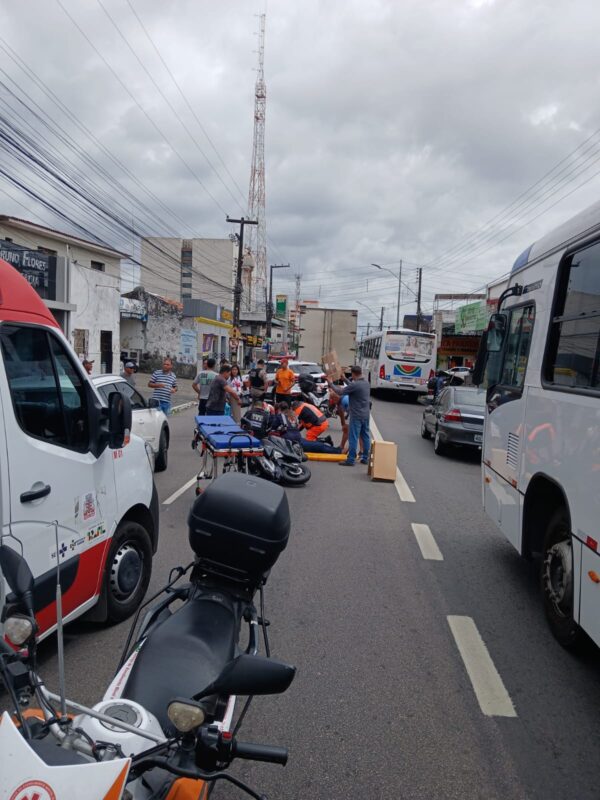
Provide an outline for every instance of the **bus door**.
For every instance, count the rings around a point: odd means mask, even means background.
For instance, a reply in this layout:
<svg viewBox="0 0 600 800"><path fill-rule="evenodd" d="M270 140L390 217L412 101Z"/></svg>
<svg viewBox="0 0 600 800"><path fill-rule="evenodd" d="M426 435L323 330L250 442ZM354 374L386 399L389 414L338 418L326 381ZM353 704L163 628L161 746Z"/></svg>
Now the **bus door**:
<svg viewBox="0 0 600 800"><path fill-rule="evenodd" d="M497 523L516 548L521 551L520 506L520 496L517 490L521 472L521 459L524 451L525 379L535 316L535 305L531 303L504 310L508 320L502 353L491 355L488 367L488 385L492 387L488 393L488 414L485 433L484 464L491 469L484 469L484 504L487 512Z"/></svg>

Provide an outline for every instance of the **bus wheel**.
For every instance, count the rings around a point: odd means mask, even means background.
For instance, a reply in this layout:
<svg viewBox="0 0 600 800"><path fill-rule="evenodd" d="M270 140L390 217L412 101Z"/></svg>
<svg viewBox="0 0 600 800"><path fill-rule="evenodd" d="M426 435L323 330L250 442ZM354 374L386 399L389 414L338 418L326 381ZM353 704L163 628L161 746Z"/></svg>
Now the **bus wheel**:
<svg viewBox="0 0 600 800"><path fill-rule="evenodd" d="M554 636L563 647L572 648L580 641L582 631L575 621L573 614L574 580L572 543L567 514L564 509L559 509L551 519L547 529L542 556L541 573L541 585L546 616Z"/></svg>

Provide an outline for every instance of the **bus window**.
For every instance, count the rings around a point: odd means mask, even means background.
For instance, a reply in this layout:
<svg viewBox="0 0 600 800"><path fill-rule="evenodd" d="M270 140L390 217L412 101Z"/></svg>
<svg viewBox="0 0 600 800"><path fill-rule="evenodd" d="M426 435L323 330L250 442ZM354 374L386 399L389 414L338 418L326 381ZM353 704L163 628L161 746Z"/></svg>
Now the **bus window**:
<svg viewBox="0 0 600 800"><path fill-rule="evenodd" d="M500 383L505 386L512 386L518 388L522 388L524 381L532 334L535 311L533 304L514 309L511 314Z"/></svg>
<svg viewBox="0 0 600 800"><path fill-rule="evenodd" d="M600 388L600 244L595 244L576 253L566 262L560 281L552 325L546 375L549 381L562 387L574 388Z"/></svg>

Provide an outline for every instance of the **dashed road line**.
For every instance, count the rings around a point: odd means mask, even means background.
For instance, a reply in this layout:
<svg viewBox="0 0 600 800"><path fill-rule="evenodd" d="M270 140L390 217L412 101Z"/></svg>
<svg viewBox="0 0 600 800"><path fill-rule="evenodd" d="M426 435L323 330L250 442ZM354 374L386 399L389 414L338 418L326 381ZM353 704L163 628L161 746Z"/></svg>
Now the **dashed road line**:
<svg viewBox="0 0 600 800"><path fill-rule="evenodd" d="M471 682L481 709L486 716L517 717L516 710L473 619L466 616L448 616L447 620Z"/></svg>
<svg viewBox="0 0 600 800"><path fill-rule="evenodd" d="M396 468L396 479L394 484L397 492L400 498L403 502L415 502L414 496L404 477L397 466ZM370 417L370 428L374 441L383 441L383 438L376 424L372 415Z"/></svg>
<svg viewBox="0 0 600 800"><path fill-rule="evenodd" d="M176 500L194 484L196 483L197 477L195 476L187 482L181 487L177 490L162 503L164 505L170 505Z"/></svg>
<svg viewBox="0 0 600 800"><path fill-rule="evenodd" d="M412 529L424 559L439 561L443 561L443 556L428 525L419 523L411 523Z"/></svg>

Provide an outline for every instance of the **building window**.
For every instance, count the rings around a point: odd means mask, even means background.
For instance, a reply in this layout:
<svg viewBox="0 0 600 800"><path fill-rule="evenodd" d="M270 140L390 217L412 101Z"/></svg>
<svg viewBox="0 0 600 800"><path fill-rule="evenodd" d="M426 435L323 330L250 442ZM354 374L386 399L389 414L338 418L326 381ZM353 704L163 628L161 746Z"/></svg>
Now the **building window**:
<svg viewBox="0 0 600 800"><path fill-rule="evenodd" d="M52 249L41 246L38 246L37 251L44 254L48 255L55 256L57 255L57 251Z"/></svg>
<svg viewBox="0 0 600 800"><path fill-rule="evenodd" d="M191 282L183 282L182 284L182 288L185 289L191 289L192 287L192 286Z"/></svg>
<svg viewBox="0 0 600 800"><path fill-rule="evenodd" d="M182 298L191 298L192 296L191 291L183 291L182 294Z"/></svg>
<svg viewBox="0 0 600 800"><path fill-rule="evenodd" d="M105 264L101 262L92 260L90 263L91 269L99 271L105 271Z"/></svg>

